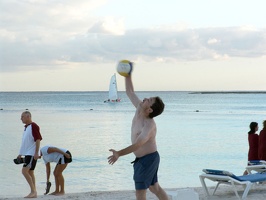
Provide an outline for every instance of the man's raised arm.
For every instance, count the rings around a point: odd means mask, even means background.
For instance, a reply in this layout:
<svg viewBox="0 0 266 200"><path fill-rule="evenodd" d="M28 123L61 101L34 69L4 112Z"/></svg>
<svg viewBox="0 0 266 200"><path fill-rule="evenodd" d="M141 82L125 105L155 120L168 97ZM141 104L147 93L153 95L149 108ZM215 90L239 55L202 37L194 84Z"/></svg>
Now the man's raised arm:
<svg viewBox="0 0 266 200"><path fill-rule="evenodd" d="M131 75L130 75L126 77L125 77L126 93L129 98L134 106L137 107L140 101L140 100L135 93L132 81Z"/></svg>

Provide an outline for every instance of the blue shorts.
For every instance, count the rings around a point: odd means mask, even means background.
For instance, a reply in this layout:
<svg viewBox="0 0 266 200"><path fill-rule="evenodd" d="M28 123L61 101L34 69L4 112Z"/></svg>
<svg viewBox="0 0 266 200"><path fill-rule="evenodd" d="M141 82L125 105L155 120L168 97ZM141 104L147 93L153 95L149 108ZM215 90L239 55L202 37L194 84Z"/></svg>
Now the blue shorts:
<svg viewBox="0 0 266 200"><path fill-rule="evenodd" d="M157 151L155 152L136 159L133 166L134 168L134 176L133 178L135 182L135 189L138 190L148 189L150 186L155 184L158 180L157 174L159 166L160 158L159 154Z"/></svg>

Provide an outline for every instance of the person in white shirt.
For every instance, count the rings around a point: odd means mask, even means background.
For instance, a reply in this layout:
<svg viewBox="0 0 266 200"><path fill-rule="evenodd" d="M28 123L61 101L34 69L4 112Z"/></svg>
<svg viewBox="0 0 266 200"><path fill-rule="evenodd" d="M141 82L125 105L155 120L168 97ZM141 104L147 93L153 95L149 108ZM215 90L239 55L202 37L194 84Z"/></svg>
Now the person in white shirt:
<svg viewBox="0 0 266 200"><path fill-rule="evenodd" d="M50 177L50 172L51 166L50 168L50 163L53 162L57 163L57 164L54 170L55 184L56 186L55 191L50 195L57 195L57 196L66 194L65 193L64 186L64 179L63 174L62 174L66 167L67 167L68 163L72 162L72 156L70 152L66 149L62 148L58 148L53 146L45 146L41 148L41 156L43 159L46 166L47 183L46 192L43 194L48 194L51 186L51 182L49 181Z"/></svg>
<svg viewBox="0 0 266 200"><path fill-rule="evenodd" d="M40 129L38 125L32 121L31 117L31 113L28 111L24 111L21 115L21 122L25 124L24 133L23 131L22 141L20 149L19 154L17 157L18 160L21 160L23 155L24 157L24 162L22 170L22 174L23 174L30 187L31 191L25 198L37 198L37 192L35 183L35 179L34 170L36 166L37 160L39 158L39 154L40 142L42 139L42 137L40 133Z"/></svg>

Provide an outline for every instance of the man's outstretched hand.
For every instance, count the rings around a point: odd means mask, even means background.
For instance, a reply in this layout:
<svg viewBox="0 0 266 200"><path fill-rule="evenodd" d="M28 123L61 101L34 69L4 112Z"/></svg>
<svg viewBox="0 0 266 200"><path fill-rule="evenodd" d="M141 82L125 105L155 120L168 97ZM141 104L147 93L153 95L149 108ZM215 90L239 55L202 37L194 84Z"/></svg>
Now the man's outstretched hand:
<svg viewBox="0 0 266 200"><path fill-rule="evenodd" d="M112 165L118 160L119 156L118 152L113 149L108 150L110 151L114 154L110 156L108 158L108 163Z"/></svg>

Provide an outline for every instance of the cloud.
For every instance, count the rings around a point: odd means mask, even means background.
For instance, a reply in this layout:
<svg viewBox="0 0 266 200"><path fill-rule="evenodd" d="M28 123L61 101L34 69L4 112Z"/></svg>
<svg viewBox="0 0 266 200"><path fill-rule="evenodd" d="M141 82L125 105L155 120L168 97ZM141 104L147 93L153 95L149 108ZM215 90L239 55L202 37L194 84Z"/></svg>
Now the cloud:
<svg viewBox="0 0 266 200"><path fill-rule="evenodd" d="M72 1L68 0L48 1L40 0L36 1L32 0L9 1L0 1L1 10L0 15L2 22L0 27L1 69L2 72L22 69L26 66L33 69L39 69L44 66L47 68L56 66L60 67L62 63L116 62L117 60L126 58L133 60L141 59L149 61L168 62L182 61L228 59L231 57L261 57L266 55L266 29L255 29L252 27L221 27L190 29L184 26L180 27L179 25L164 26L153 28L125 30L124 20L122 18L108 17L103 18L92 16L92 11L106 2L98 0L84 0Z"/></svg>
<svg viewBox="0 0 266 200"><path fill-rule="evenodd" d="M99 34L97 33L104 34L122 35L125 33L124 27L124 23L122 19L115 19L112 17L107 17L102 20L100 20L93 24L93 26L89 28L88 33L94 33Z"/></svg>
<svg viewBox="0 0 266 200"><path fill-rule="evenodd" d="M211 45L214 44L221 42L215 38L212 38L208 40L207 43Z"/></svg>
<svg viewBox="0 0 266 200"><path fill-rule="evenodd" d="M14 67L18 66L33 65L46 65L47 67L59 61L70 62L113 62L120 58L152 60L159 58L164 61L193 60L219 59L233 57L258 57L266 55L266 32L263 30L253 32L241 30L237 28L188 29L183 31L176 32L164 30L127 30L123 35L100 28L96 29L94 25L87 33L73 35L66 37L58 38L58 40L52 39L50 33L43 32L35 36L27 37L27 35L20 33L7 34L2 31L1 38L2 58L1 65L6 67L10 70Z"/></svg>

